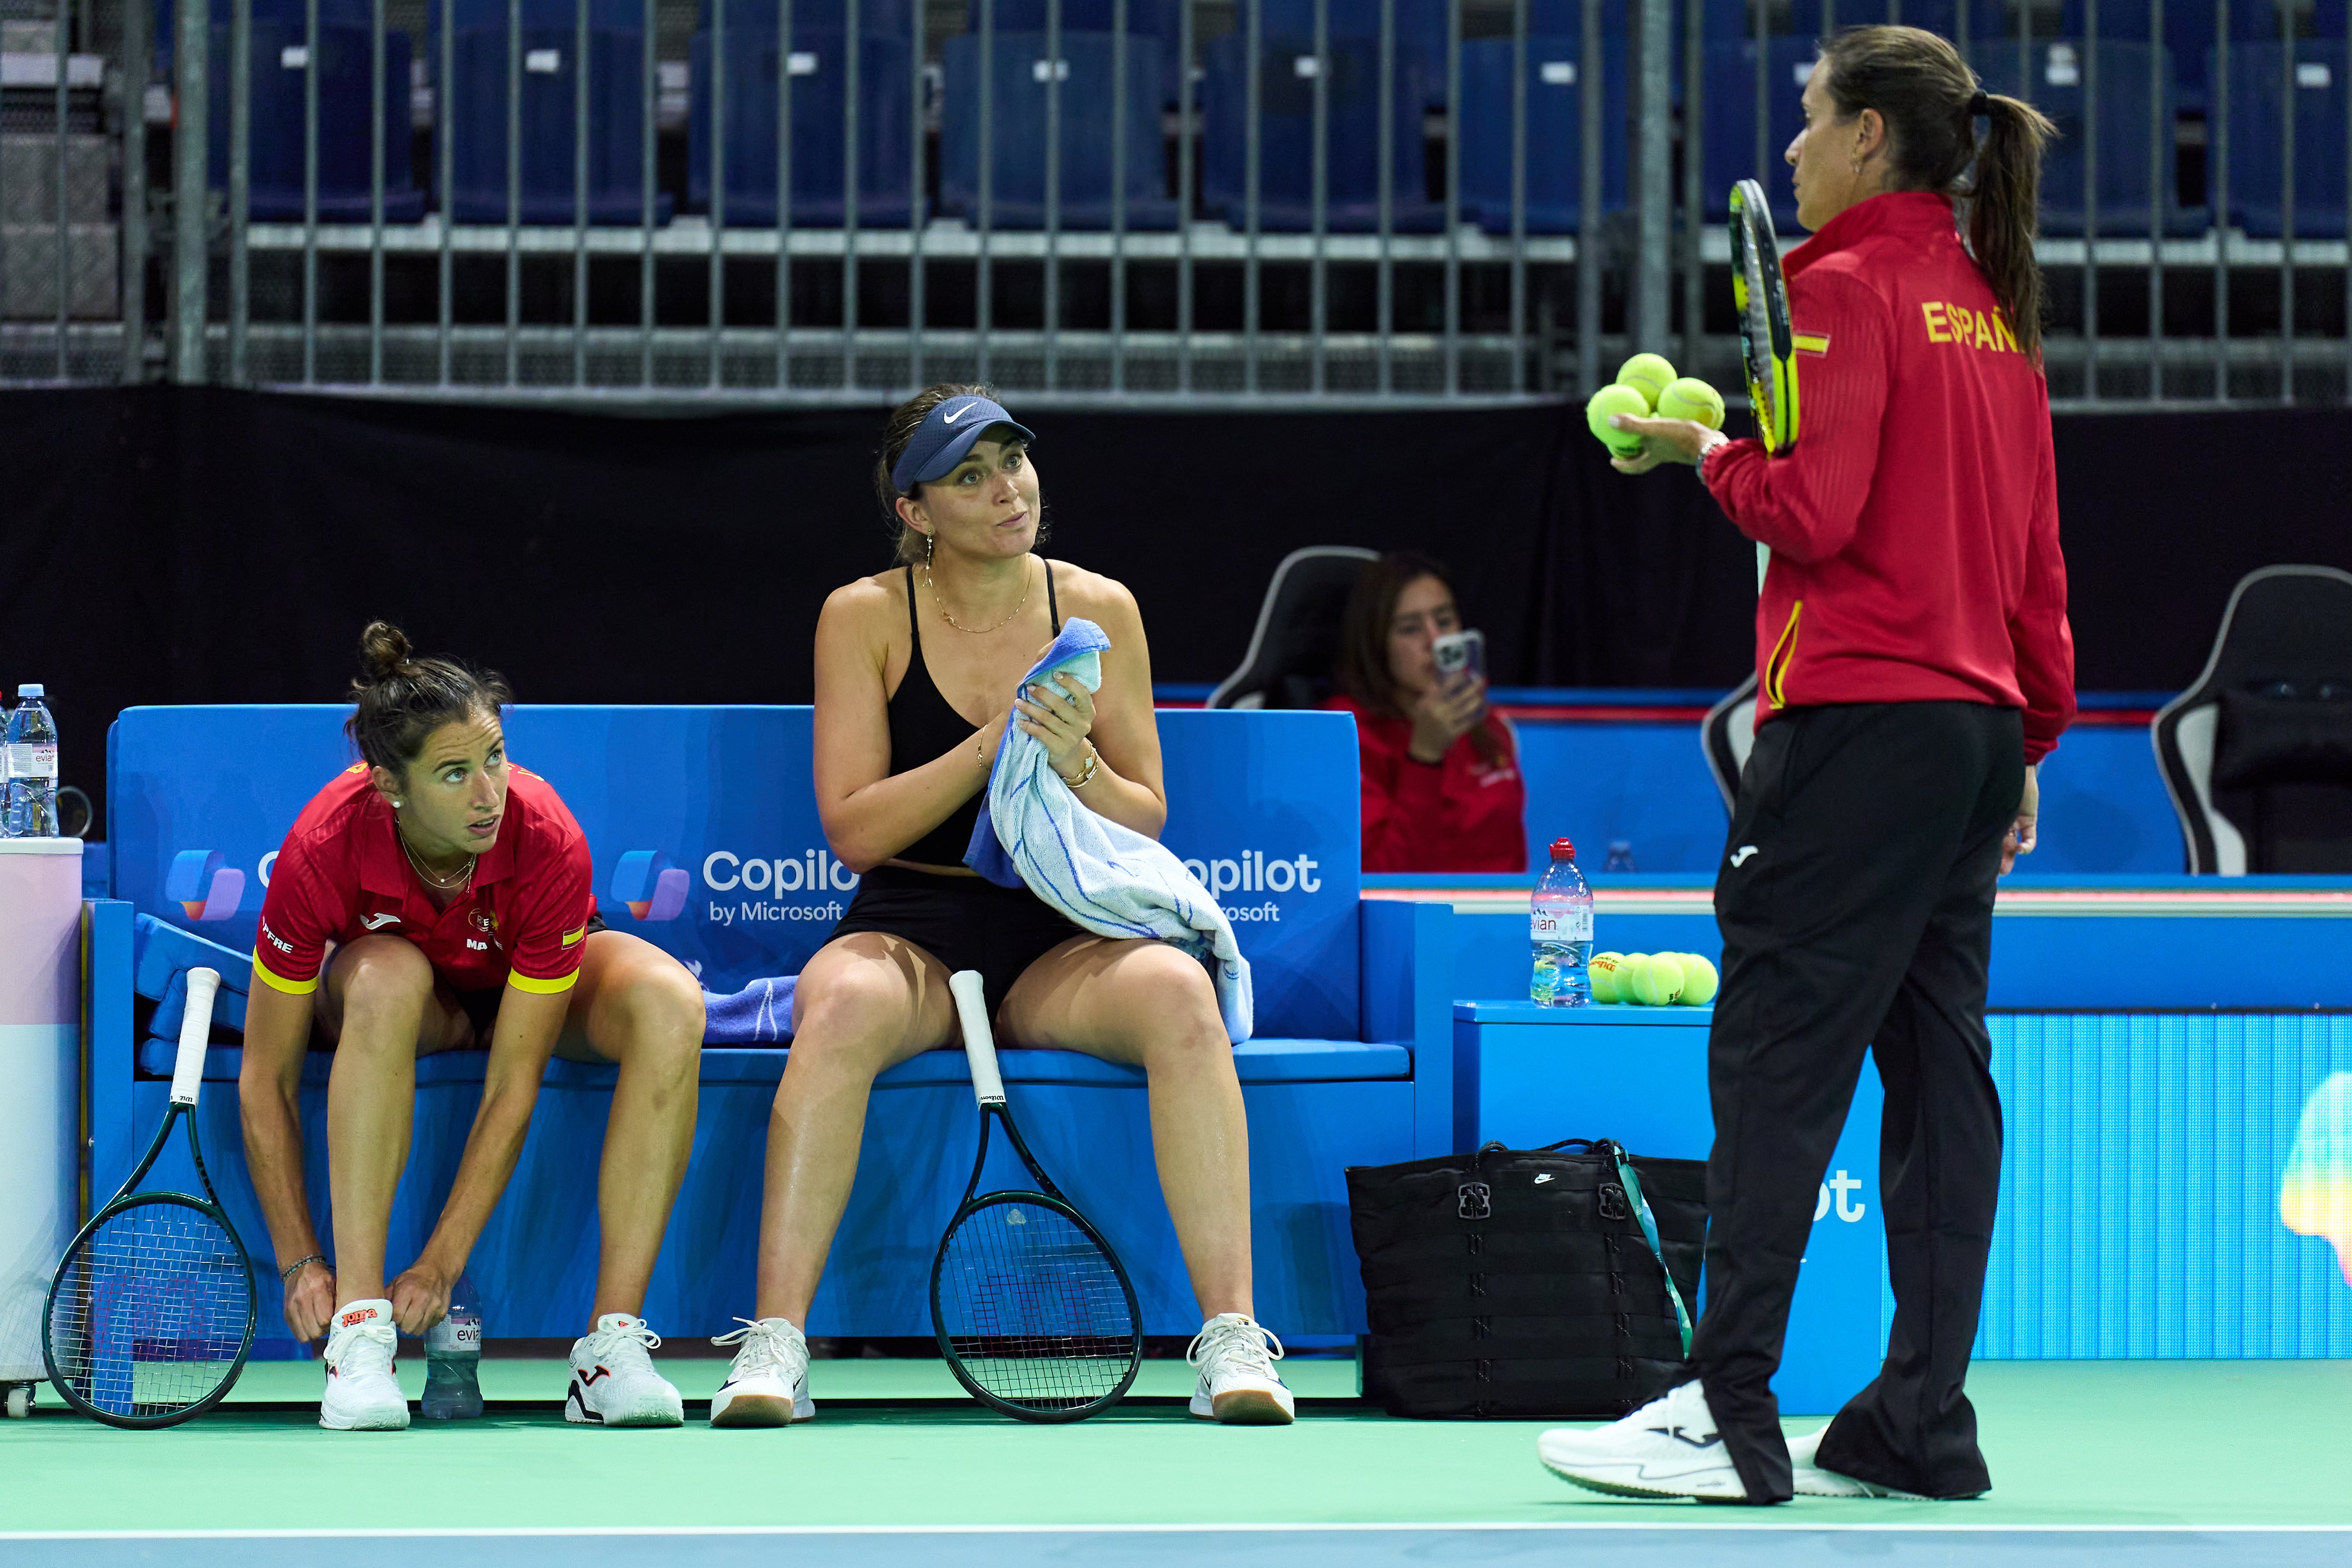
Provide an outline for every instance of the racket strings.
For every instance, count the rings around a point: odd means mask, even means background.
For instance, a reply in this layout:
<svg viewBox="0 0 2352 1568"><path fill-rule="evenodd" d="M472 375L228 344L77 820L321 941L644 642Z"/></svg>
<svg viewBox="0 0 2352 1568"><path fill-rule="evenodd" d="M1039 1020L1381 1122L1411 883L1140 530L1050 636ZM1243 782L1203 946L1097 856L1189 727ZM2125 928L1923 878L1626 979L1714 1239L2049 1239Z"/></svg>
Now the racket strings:
<svg viewBox="0 0 2352 1568"><path fill-rule="evenodd" d="M1137 1326L1118 1267L1098 1242L1057 1209L1018 1199L984 1205L963 1217L943 1244L938 1303L951 1351L974 1383L1005 1403L1042 1412L1075 1410L1118 1392L1135 1362Z"/></svg>
<svg viewBox="0 0 2352 1568"><path fill-rule="evenodd" d="M105 1414L136 1418L167 1415L201 1404L232 1374L244 1346L254 1311L251 1280L242 1251L218 1219L185 1203L136 1203L104 1220L70 1253L61 1266L49 1315L49 1344L59 1374L77 1396Z"/></svg>

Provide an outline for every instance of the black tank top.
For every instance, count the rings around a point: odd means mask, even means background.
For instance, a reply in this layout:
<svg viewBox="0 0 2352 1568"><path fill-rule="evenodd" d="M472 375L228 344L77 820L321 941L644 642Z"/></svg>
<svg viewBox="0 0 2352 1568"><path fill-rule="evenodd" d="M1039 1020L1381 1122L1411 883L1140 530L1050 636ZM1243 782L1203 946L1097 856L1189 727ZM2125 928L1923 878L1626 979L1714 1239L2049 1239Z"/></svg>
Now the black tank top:
<svg viewBox="0 0 2352 1568"><path fill-rule="evenodd" d="M927 669L917 615L912 564L906 568L912 647L909 666L887 704L892 776L926 764L969 740L974 727L946 700ZM918 841L898 851L895 858L929 866L961 866L979 816L984 788L957 807L946 819ZM1055 637L1061 628L1051 564L1045 563L1049 614Z"/></svg>

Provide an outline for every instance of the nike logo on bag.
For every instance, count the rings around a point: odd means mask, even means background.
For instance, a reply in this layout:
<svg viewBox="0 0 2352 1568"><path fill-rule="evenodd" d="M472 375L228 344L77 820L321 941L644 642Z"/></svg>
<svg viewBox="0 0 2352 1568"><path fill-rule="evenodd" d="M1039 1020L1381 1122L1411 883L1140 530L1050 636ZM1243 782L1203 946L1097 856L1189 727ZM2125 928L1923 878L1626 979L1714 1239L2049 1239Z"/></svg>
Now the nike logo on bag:
<svg viewBox="0 0 2352 1568"><path fill-rule="evenodd" d="M382 929L387 925L400 922L401 917L394 914L375 914L364 918L361 922L366 931L374 931Z"/></svg>
<svg viewBox="0 0 2352 1568"><path fill-rule="evenodd" d="M1758 853L1758 846L1747 845L1741 847L1728 858L1731 865L1735 868L1742 866L1746 860Z"/></svg>
<svg viewBox="0 0 2352 1568"><path fill-rule="evenodd" d="M978 404L971 404L944 416L942 424L951 425L976 407Z"/></svg>

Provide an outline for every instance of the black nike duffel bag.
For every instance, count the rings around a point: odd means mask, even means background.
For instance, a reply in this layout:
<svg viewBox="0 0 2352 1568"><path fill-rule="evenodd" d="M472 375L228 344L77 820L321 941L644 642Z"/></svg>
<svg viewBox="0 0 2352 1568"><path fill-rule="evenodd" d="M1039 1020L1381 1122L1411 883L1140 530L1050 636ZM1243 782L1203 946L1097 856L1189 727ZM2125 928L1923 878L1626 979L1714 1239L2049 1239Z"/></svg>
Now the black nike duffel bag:
<svg viewBox="0 0 2352 1568"><path fill-rule="evenodd" d="M1569 1140L1535 1151L1515 1151L1493 1142L1477 1151L1389 1166L1348 1168L1351 1226L1368 1300L1369 1328L1362 1371L1363 1393L1392 1415L1421 1417L1617 1418L1683 1381L1706 1223L1704 1161L1630 1157L1612 1141Z"/></svg>

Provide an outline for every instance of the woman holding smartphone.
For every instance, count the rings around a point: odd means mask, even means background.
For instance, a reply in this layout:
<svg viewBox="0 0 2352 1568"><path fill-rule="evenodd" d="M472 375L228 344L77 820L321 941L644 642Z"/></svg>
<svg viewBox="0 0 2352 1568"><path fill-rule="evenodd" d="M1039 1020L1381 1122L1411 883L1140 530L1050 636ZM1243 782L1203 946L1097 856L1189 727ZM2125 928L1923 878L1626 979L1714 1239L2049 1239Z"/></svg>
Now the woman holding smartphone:
<svg viewBox="0 0 2352 1568"><path fill-rule="evenodd" d="M1338 692L1324 707L1356 715L1361 755L1362 865L1365 872L1525 871L1528 864L1523 820L1525 795L1514 735L1507 721L1487 706L1483 658L1441 668L1445 641L1462 635L1461 617L1442 565L1418 553L1391 552L1366 564L1349 600L1335 683Z"/></svg>

